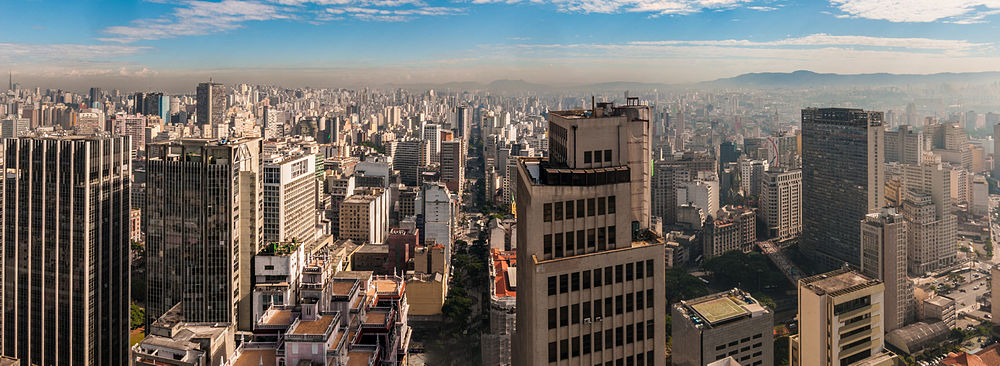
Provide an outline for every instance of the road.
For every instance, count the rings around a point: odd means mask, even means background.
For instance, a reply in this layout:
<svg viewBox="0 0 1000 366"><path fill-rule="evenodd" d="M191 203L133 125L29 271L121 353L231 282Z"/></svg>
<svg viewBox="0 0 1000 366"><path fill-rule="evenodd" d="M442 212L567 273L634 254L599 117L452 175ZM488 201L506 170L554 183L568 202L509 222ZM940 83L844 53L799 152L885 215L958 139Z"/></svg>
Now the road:
<svg viewBox="0 0 1000 366"><path fill-rule="evenodd" d="M760 241L756 243L762 251L782 272L785 276L794 286L798 286L798 282L801 277L801 271L789 260L775 243L771 241Z"/></svg>

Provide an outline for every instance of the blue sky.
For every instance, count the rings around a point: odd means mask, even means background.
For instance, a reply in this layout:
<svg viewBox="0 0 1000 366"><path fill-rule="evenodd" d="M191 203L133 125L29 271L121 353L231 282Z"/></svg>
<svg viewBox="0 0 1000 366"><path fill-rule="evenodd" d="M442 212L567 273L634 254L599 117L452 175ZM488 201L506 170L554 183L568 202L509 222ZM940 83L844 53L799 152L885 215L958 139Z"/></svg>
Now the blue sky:
<svg viewBox="0 0 1000 366"><path fill-rule="evenodd" d="M857 73L870 72L924 73L1000 70L1000 55L996 44L1000 34L994 22L1000 15L1000 0L356 0L150 0L146 1L94 0L85 1L7 0L0 2L0 66L6 65L21 80L144 80L155 82L210 76L259 82L410 83L515 79L566 84L605 81L689 82L727 77L747 72L809 70L821 72Z"/></svg>

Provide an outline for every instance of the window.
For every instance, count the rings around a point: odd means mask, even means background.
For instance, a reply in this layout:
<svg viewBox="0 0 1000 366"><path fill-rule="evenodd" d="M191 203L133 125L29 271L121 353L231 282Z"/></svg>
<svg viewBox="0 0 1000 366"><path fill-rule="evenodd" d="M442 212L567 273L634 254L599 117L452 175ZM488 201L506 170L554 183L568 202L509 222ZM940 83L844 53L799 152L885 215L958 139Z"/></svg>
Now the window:
<svg viewBox="0 0 1000 366"><path fill-rule="evenodd" d="M560 327L564 327L569 325L569 307L567 306L562 306L559 310L559 321Z"/></svg>
<svg viewBox="0 0 1000 366"><path fill-rule="evenodd" d="M567 293L569 290L568 282L569 282L568 274L563 274L559 276L560 293Z"/></svg>
<svg viewBox="0 0 1000 366"><path fill-rule="evenodd" d="M608 238L608 244L612 246L616 245L616 227L614 226L609 226L608 228L607 226Z"/></svg>
<svg viewBox="0 0 1000 366"><path fill-rule="evenodd" d="M585 239L585 234L584 230L578 230L577 233L576 231L577 235L576 245L582 250L584 249Z"/></svg>
<svg viewBox="0 0 1000 366"><path fill-rule="evenodd" d="M650 260L646 260L646 272L650 274L652 276L654 272L654 267L653 262L650 258Z"/></svg>
<svg viewBox="0 0 1000 366"><path fill-rule="evenodd" d="M555 308L552 308L548 309L548 329L555 329L557 324L557 317L556 310Z"/></svg>
<svg viewBox="0 0 1000 366"><path fill-rule="evenodd" d="M606 214L606 201L605 197L599 197L598 199L597 197L598 211L598 215L602 215Z"/></svg>
<svg viewBox="0 0 1000 366"><path fill-rule="evenodd" d="M552 236L549 234L545 234L543 237L543 252L546 256L551 257L553 253L552 242ZM555 255L558 256L558 254Z"/></svg>
<svg viewBox="0 0 1000 366"><path fill-rule="evenodd" d="M566 248L566 252L570 254L574 254L575 252L574 242L573 237L574 239L574 234L571 230L570 232L565 233Z"/></svg>
<svg viewBox="0 0 1000 366"><path fill-rule="evenodd" d="M598 268L594 270L594 287L598 287L602 285L601 280L601 268Z"/></svg>
<svg viewBox="0 0 1000 366"><path fill-rule="evenodd" d="M618 346L623 346L625 341L624 336L624 328L620 326L615 329L615 345Z"/></svg>
<svg viewBox="0 0 1000 366"><path fill-rule="evenodd" d="M629 293L625 295L625 306L626 312L632 312L634 308L634 295L633 293Z"/></svg>
<svg viewBox="0 0 1000 366"><path fill-rule="evenodd" d="M609 349L613 347L613 331L610 329L606 329L605 332L604 336L605 340L605 349Z"/></svg>
<svg viewBox="0 0 1000 366"><path fill-rule="evenodd" d="M615 196L607 196L608 214L614 214L616 211L616 203Z"/></svg>
<svg viewBox="0 0 1000 366"><path fill-rule="evenodd" d="M624 299L622 295L617 295L615 298L615 314L623 314L624 310Z"/></svg>
<svg viewBox="0 0 1000 366"><path fill-rule="evenodd" d="M608 297L604 299L605 317L609 317L612 316L613 310L614 310L611 297Z"/></svg>
<svg viewBox="0 0 1000 366"><path fill-rule="evenodd" d="M588 239L587 244L588 249L593 249L595 246L596 242L595 229L587 229L587 235Z"/></svg>
<svg viewBox="0 0 1000 366"><path fill-rule="evenodd" d="M555 257L557 258L570 255L573 254L569 251L564 252L563 241L563 233L555 233Z"/></svg>
<svg viewBox="0 0 1000 366"><path fill-rule="evenodd" d="M636 340L641 340L645 338L644 335L644 327L642 322L640 322L635 324L636 338Z"/></svg>
<svg viewBox="0 0 1000 366"><path fill-rule="evenodd" d="M604 150L604 161L609 162L613 161L612 160L612 153L610 149L606 149L608 150Z"/></svg>
<svg viewBox="0 0 1000 366"><path fill-rule="evenodd" d="M627 263L625 266L625 276L626 276L625 280L628 281L632 281L634 278L634 264L632 263Z"/></svg>
<svg viewBox="0 0 1000 366"><path fill-rule="evenodd" d="M596 213L596 199L592 198L591 198L587 200L587 216L594 216Z"/></svg>
<svg viewBox="0 0 1000 366"><path fill-rule="evenodd" d="M548 347L548 362L552 363L557 361L557 355L556 342L549 342Z"/></svg>
<svg viewBox="0 0 1000 366"><path fill-rule="evenodd" d="M574 201L570 200L565 202L565 219L573 219L574 217Z"/></svg>
<svg viewBox="0 0 1000 366"><path fill-rule="evenodd" d="M751 338L750 337L746 337L740 340L741 343L749 342Z"/></svg>
<svg viewBox="0 0 1000 366"><path fill-rule="evenodd" d="M578 336L572 338L572 357L579 357L580 353L580 337Z"/></svg>
<svg viewBox="0 0 1000 366"><path fill-rule="evenodd" d="M545 203L543 206L543 218L544 222L551 222L552 220L552 204L550 203Z"/></svg>
<svg viewBox="0 0 1000 366"><path fill-rule="evenodd" d="M571 307L571 324L579 324L580 322L580 304L573 304Z"/></svg>
<svg viewBox="0 0 1000 366"><path fill-rule="evenodd" d="M563 219L563 201L553 202L554 206L554 219L555 221L559 221Z"/></svg>
<svg viewBox="0 0 1000 366"><path fill-rule="evenodd" d="M758 339L762 337L762 333L757 333L759 334L755 334L752 338L754 339Z"/></svg>
<svg viewBox="0 0 1000 366"><path fill-rule="evenodd" d="M625 338L626 338L625 342L629 344L634 343L634 325L629 323L626 327L625 334Z"/></svg>
<svg viewBox="0 0 1000 366"><path fill-rule="evenodd" d="M594 349L599 351L602 347L602 333L599 331L593 334L594 344Z"/></svg>
<svg viewBox="0 0 1000 366"><path fill-rule="evenodd" d="M577 218L581 218L585 217L585 207L584 202L586 202L582 199L580 199L576 201L576 216Z"/></svg>
<svg viewBox="0 0 1000 366"><path fill-rule="evenodd" d="M604 283L609 285L613 283L613 276L612 267L608 266L604 268L605 275L604 279Z"/></svg>
<svg viewBox="0 0 1000 366"><path fill-rule="evenodd" d="M639 366L645 366L644 358L644 354L640 353L635 356L636 358L636 365Z"/></svg>
<svg viewBox="0 0 1000 366"><path fill-rule="evenodd" d="M580 273L578 272L573 272L571 276L571 283L572 291L579 291L580 289Z"/></svg>
<svg viewBox="0 0 1000 366"><path fill-rule="evenodd" d="M597 243L599 250L604 250L607 248L606 245L606 229L604 228L598 228L597 231Z"/></svg>
<svg viewBox="0 0 1000 366"><path fill-rule="evenodd" d="M582 336L582 353L585 355L590 353L591 351L591 336L590 334L586 334Z"/></svg>
<svg viewBox="0 0 1000 366"><path fill-rule="evenodd" d="M591 303L590 301L586 301L582 303L582 317L585 319L591 318Z"/></svg>
<svg viewBox="0 0 1000 366"><path fill-rule="evenodd" d="M557 291L557 286L556 277L554 276L549 276L548 279L548 296L555 295Z"/></svg>
<svg viewBox="0 0 1000 366"><path fill-rule="evenodd" d="M650 339L654 338L655 333L654 323L651 319L646 322L646 339ZM647 356L647 357L651 359L651 356Z"/></svg>
<svg viewBox="0 0 1000 366"><path fill-rule="evenodd" d="M594 162L597 163L601 163L602 161L602 156L601 151L598 150L593 152Z"/></svg>
<svg viewBox="0 0 1000 366"><path fill-rule="evenodd" d="M636 310L640 310L644 308L645 307L644 298L644 293L641 291L639 291L635 293L636 303Z"/></svg>
<svg viewBox="0 0 1000 366"><path fill-rule="evenodd" d="M584 154L584 162L585 164L589 164L592 163L592 152L590 151L585 151Z"/></svg>
<svg viewBox="0 0 1000 366"><path fill-rule="evenodd" d="M619 283L623 282L624 278L623 273L624 269L623 265L620 264L615 266L615 283Z"/></svg>
<svg viewBox="0 0 1000 366"><path fill-rule="evenodd" d="M726 346L725 344L721 344L715 347L716 352L717 351L724 349Z"/></svg>
<svg viewBox="0 0 1000 366"><path fill-rule="evenodd" d="M594 316L595 318L603 316L602 315L602 311L601 300L598 299L593 301L594 312Z"/></svg>
<svg viewBox="0 0 1000 366"><path fill-rule="evenodd" d="M564 339L560 341L560 360L564 360L568 359L569 351L568 339Z"/></svg>
<svg viewBox="0 0 1000 366"><path fill-rule="evenodd" d="M589 289L591 286L591 271L588 270L583 272L582 281L582 288L585 289Z"/></svg>
<svg viewBox="0 0 1000 366"><path fill-rule="evenodd" d="M636 278L639 279L644 278L644 271L643 262L639 261L641 262L636 262L635 266L636 274Z"/></svg>

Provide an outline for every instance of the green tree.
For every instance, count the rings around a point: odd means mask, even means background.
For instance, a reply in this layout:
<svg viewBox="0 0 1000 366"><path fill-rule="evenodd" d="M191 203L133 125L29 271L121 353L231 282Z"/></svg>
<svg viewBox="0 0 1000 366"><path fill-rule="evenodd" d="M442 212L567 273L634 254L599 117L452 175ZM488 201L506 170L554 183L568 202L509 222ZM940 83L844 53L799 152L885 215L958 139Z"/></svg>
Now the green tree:
<svg viewBox="0 0 1000 366"><path fill-rule="evenodd" d="M682 300L694 298L709 294L709 290L706 284L696 277L692 276L684 268L671 268L666 270L665 283L668 304L672 304Z"/></svg>
<svg viewBox="0 0 1000 366"><path fill-rule="evenodd" d="M789 340L790 340L788 336L782 336L775 339L773 343L774 361L775 366L785 366L789 365L789 357L790 349Z"/></svg>
<svg viewBox="0 0 1000 366"><path fill-rule="evenodd" d="M144 308L140 307L134 303L130 303L130 329L136 329L144 325L145 321L145 313Z"/></svg>

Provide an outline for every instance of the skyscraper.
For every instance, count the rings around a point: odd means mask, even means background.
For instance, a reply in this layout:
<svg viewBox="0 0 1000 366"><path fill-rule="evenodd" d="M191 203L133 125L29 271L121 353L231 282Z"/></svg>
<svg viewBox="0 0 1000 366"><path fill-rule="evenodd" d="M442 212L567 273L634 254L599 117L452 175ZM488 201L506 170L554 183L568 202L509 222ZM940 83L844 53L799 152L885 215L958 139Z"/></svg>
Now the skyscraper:
<svg viewBox="0 0 1000 366"><path fill-rule="evenodd" d="M461 139L457 140L442 142L442 148L440 158L441 162L440 166L441 174L440 180L447 185L449 191L453 192L459 195L462 195L462 185L464 178L465 156L465 145Z"/></svg>
<svg viewBox="0 0 1000 366"><path fill-rule="evenodd" d="M209 125L213 126L223 124L225 124L225 113L227 100L226 97L226 87L222 84L209 82L199 84L196 91L197 103L197 120L199 125Z"/></svg>
<svg viewBox="0 0 1000 366"><path fill-rule="evenodd" d="M884 285L884 331L888 332L903 326L912 320L916 310L912 284L906 276L907 270L907 224L901 215L892 208L885 208L881 212L869 214L861 222L861 244L862 248L860 272L866 276L881 280Z"/></svg>
<svg viewBox="0 0 1000 366"><path fill-rule="evenodd" d="M858 222L867 214L883 206L884 194L883 148L884 132L881 112L871 112L858 109L828 108L820 109L811 108L802 110L803 187L803 228L802 241L803 249L814 254L820 265L830 268L835 268L846 262L858 267L860 256L860 239Z"/></svg>
<svg viewBox="0 0 1000 366"><path fill-rule="evenodd" d="M264 244L294 240L300 243L311 243L315 235L316 218L315 207L316 182L315 177L315 155L310 154L294 155L277 154L263 158L263 171L262 178L263 200L262 213L264 217L262 236Z"/></svg>
<svg viewBox="0 0 1000 366"><path fill-rule="evenodd" d="M558 111L549 113L549 159L521 158L516 164L517 184L516 204L517 226L517 321L512 364L521 365L558 362L562 364L583 365L605 364L664 365L665 332L662 320L665 313L663 240L647 232L649 212L649 108L630 98L626 106L615 107L612 103L601 103L589 111Z"/></svg>
<svg viewBox="0 0 1000 366"><path fill-rule="evenodd" d="M147 169L146 206L143 217L146 230L147 323L151 323L179 302L187 322L226 322L235 324L241 329L250 329L250 257L260 249L261 214L256 210L260 205L260 139L236 140L225 142L201 138L150 144L146 164Z"/></svg>
<svg viewBox="0 0 1000 366"><path fill-rule="evenodd" d="M4 196L2 282L2 355L19 358L24 364L123 365L128 363L130 276L129 209L131 163L128 138L68 137L26 137L5 140L4 170L8 172L3 182Z"/></svg>
<svg viewBox="0 0 1000 366"><path fill-rule="evenodd" d="M768 237L783 240L794 238L799 236L802 230L802 173L800 169L790 170L782 170L774 169L763 173L762 177L759 209L759 215L766 225L768 232Z"/></svg>
<svg viewBox="0 0 1000 366"><path fill-rule="evenodd" d="M100 88L93 87L89 89L88 107L93 108L104 109L98 105L102 102L103 98L102 92Z"/></svg>

